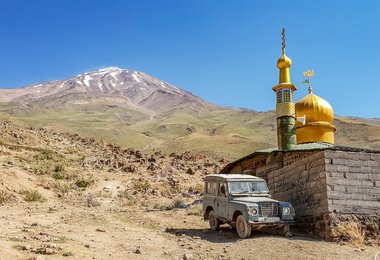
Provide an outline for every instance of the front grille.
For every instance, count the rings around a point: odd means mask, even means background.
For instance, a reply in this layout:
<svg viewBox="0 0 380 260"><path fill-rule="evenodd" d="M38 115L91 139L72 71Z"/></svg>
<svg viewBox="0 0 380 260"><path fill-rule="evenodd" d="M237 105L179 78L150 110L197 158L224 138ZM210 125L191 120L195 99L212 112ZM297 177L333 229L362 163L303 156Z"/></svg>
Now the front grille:
<svg viewBox="0 0 380 260"><path fill-rule="evenodd" d="M263 203L260 203L259 206L260 211L260 215L264 217L269 217L278 216L278 204L276 203L267 202Z"/></svg>

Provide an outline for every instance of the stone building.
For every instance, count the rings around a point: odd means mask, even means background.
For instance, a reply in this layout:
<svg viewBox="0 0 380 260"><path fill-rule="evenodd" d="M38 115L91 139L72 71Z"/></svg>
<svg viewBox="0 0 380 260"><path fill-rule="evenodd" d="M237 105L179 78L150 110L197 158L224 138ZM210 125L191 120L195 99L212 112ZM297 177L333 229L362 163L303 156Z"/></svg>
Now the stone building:
<svg viewBox="0 0 380 260"><path fill-rule="evenodd" d="M380 150L356 148L337 145L334 144L333 110L329 103L312 92L312 87L309 83L309 94L294 105L293 92L298 89L290 82L290 68L293 62L285 54L285 41L283 32L283 51L277 65L280 71L280 77L279 84L272 89L276 92L277 103L276 107L278 147L257 151L227 165L220 173L246 173L255 175L266 179L273 198L291 202L295 208L296 216L296 223L298 227L311 231L329 239L335 238L340 235L337 228L341 225L350 221L354 221L360 224L368 237L374 237L380 234L379 230L380 208Z"/></svg>

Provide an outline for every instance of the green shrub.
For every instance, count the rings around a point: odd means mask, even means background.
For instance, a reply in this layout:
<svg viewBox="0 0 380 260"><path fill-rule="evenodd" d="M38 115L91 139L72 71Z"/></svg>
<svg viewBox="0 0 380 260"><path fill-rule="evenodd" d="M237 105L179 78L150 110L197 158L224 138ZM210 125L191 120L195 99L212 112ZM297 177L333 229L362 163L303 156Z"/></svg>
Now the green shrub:
<svg viewBox="0 0 380 260"><path fill-rule="evenodd" d="M20 194L23 195L25 201L30 202L44 202L46 200L41 193L40 193L36 190L30 191L32 190L23 190L25 191L21 191Z"/></svg>
<svg viewBox="0 0 380 260"><path fill-rule="evenodd" d="M61 180L65 179L65 177L64 173L60 172L54 172L52 175L53 178L57 180Z"/></svg>
<svg viewBox="0 0 380 260"><path fill-rule="evenodd" d="M82 188L85 188L89 186L92 182L93 181L82 179L78 180L74 183L79 187Z"/></svg>

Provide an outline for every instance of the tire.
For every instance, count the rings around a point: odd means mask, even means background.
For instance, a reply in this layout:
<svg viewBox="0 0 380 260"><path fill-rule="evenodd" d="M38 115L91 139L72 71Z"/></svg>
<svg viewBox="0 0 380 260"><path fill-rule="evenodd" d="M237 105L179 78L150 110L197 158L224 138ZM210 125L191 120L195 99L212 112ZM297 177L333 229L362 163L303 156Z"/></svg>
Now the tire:
<svg viewBox="0 0 380 260"><path fill-rule="evenodd" d="M217 217L214 211L210 211L209 214L209 221L210 229L214 231L219 230L221 223L219 219Z"/></svg>
<svg viewBox="0 0 380 260"><path fill-rule="evenodd" d="M236 230L239 237L243 239L247 238L251 236L251 233L252 229L250 225L245 219L243 215L239 215L237 218L236 223Z"/></svg>

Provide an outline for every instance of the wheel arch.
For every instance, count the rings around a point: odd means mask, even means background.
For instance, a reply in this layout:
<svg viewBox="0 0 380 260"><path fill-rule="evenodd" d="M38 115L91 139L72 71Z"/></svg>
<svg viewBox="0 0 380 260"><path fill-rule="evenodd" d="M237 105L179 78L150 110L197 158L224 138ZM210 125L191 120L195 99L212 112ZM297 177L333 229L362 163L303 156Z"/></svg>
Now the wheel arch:
<svg viewBox="0 0 380 260"><path fill-rule="evenodd" d="M204 219L205 221L209 219L209 213L214 210L212 206L208 206L205 211L204 214Z"/></svg>
<svg viewBox="0 0 380 260"><path fill-rule="evenodd" d="M240 210L236 210L233 215L233 219L232 217L233 222L236 222L236 220L239 215L243 215L243 214Z"/></svg>

